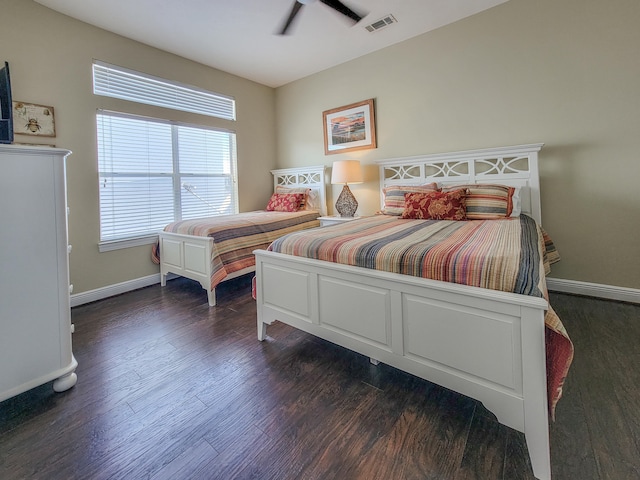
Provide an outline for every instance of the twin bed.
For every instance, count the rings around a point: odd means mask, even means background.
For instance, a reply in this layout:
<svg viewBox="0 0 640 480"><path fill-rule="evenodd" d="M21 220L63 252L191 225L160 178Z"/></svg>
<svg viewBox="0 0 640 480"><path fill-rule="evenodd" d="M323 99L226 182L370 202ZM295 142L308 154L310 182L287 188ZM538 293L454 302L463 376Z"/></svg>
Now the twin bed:
<svg viewBox="0 0 640 480"><path fill-rule="evenodd" d="M509 208L504 212L480 196L479 204L467 203L470 221L402 219L396 205L385 205L384 214L327 227L291 233L274 241L268 248L255 250L257 318L258 340L266 339L267 326L277 320L370 357L373 363L382 362L481 401L504 424L525 434L534 474L541 480L551 479L548 418L561 394L562 385L573 355L573 347L561 323L547 302L545 274L556 253L541 224L538 158L539 144L380 161L379 165L382 197L387 204L390 191L437 184L438 190L454 190L464 185L468 194L474 185L497 184L509 187ZM482 213L496 213L498 220L484 220Z"/></svg>
<svg viewBox="0 0 640 480"><path fill-rule="evenodd" d="M199 282L206 291L209 305L214 307L216 303L215 287L221 282L242 276L255 270L254 249L266 248L276 238L296 230L319 227L318 217L326 214L325 177L325 166L273 170L274 192L285 191L289 192L308 191L304 208L294 212L272 211L256 211L230 215L175 222L166 226L152 252L152 260L160 265L161 285L166 286L167 275L176 274Z"/></svg>

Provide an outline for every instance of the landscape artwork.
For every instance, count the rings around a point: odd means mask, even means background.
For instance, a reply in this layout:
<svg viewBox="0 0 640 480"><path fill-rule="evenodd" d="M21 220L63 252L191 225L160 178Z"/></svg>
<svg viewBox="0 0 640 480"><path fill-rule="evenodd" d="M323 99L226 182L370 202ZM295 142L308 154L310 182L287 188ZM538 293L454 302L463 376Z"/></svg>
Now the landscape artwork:
<svg viewBox="0 0 640 480"><path fill-rule="evenodd" d="M374 110L374 103L373 99L363 101L323 112L324 144L326 154L332 154L358 150L376 148Z"/></svg>

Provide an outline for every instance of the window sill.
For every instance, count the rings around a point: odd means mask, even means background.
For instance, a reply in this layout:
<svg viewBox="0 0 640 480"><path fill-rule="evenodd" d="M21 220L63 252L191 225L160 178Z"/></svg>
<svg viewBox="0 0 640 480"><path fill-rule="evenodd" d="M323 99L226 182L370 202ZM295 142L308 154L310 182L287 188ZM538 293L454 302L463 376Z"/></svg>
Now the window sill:
<svg viewBox="0 0 640 480"><path fill-rule="evenodd" d="M98 246L99 248L99 252L105 252L128 248L145 245L150 245L155 243L159 240L157 235L151 235L153 236L148 236L115 240L99 242Z"/></svg>

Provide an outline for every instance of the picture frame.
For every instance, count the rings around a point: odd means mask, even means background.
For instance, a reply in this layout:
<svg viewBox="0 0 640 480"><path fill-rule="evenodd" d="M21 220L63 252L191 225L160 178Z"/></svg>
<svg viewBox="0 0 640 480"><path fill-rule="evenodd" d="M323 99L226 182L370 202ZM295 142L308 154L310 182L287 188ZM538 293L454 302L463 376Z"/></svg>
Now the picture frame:
<svg viewBox="0 0 640 480"><path fill-rule="evenodd" d="M375 126L374 99L370 99L329 110L323 112L323 123L325 155L349 152L359 150L372 149L377 147L376 141Z"/></svg>
<svg viewBox="0 0 640 480"><path fill-rule="evenodd" d="M44 137L56 137L55 126L54 111L53 107L23 102L13 101L13 128L15 134L28 135L32 135Z"/></svg>

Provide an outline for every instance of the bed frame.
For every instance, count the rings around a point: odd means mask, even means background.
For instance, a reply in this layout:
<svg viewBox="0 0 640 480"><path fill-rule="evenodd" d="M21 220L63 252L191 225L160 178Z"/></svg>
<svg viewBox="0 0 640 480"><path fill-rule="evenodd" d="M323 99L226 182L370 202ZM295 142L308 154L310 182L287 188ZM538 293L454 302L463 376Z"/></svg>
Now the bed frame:
<svg viewBox="0 0 640 480"><path fill-rule="evenodd" d="M166 286L167 274L174 274L198 281L207 292L209 306L216 306L216 299L215 288L211 288L211 258L214 241L213 237L206 237L178 234L167 232L159 232L161 286ZM316 197L315 201L319 204L320 215L327 215L325 177L325 165L320 166L302 167L273 170L274 192L277 186L296 187L307 187L312 189ZM223 281L230 280L254 271L256 266L251 266L228 275Z"/></svg>
<svg viewBox="0 0 640 480"><path fill-rule="evenodd" d="M534 474L539 480L551 479L547 396L544 317L548 304L544 299L409 276L258 250L256 256L257 339L265 340L268 325L277 320L367 356L375 363L382 362L478 400L497 416L498 421L525 434ZM465 183L502 183L521 187L522 210L541 223L538 166L538 152L543 144L536 144L379 161L381 187L392 185L422 184L436 181L442 184Z"/></svg>

